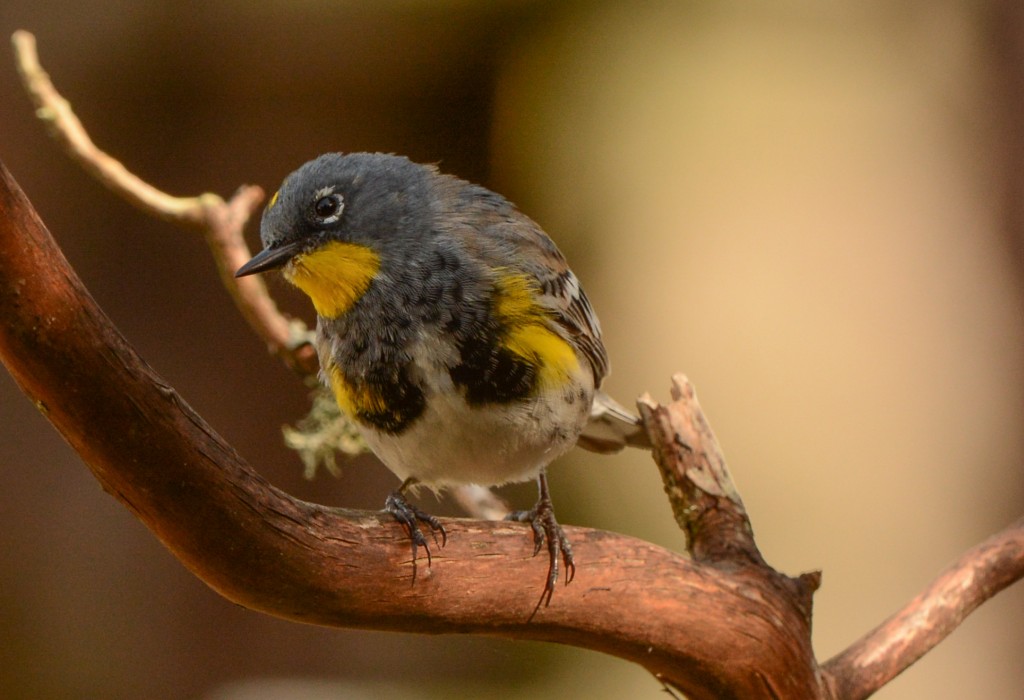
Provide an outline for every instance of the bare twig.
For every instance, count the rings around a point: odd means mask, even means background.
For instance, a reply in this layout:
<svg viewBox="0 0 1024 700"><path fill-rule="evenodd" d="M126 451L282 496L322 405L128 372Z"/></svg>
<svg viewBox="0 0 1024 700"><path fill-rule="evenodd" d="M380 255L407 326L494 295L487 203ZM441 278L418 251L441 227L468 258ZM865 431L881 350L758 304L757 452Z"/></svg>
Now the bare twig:
<svg viewBox="0 0 1024 700"><path fill-rule="evenodd" d="M267 344L269 349L289 366L303 374L315 374L318 364L304 324L281 314L267 292L265 284L257 277L235 280L232 273L252 256L243 238L244 226L263 200L263 191L257 186L242 186L228 203L216 194L205 193L195 197L174 197L154 187L132 173L119 161L104 152L95 145L66 99L60 95L39 62L34 35L25 31L17 31L11 36L18 68L24 86L36 106L36 113L48 126L52 135L72 158L113 192L145 212L169 221L190 225L201 230L213 253L222 281L251 327Z"/></svg>
<svg viewBox="0 0 1024 700"><path fill-rule="evenodd" d="M646 394L638 402L641 417L655 446L654 453L677 523L687 536L687 546L694 558L702 561L731 560L738 555L752 563L763 564L763 560L755 544L750 523L741 499L732 481L722 452L697 400L694 388L683 374L673 376L672 397L674 402L667 406L657 404Z"/></svg>
<svg viewBox="0 0 1024 700"><path fill-rule="evenodd" d="M488 520L500 520L510 513L508 504L486 487L470 485L454 490L452 495L465 512L472 514L476 517Z"/></svg>
<svg viewBox="0 0 1024 700"><path fill-rule="evenodd" d="M1024 577L1024 517L970 550L935 579L933 583L905 607L824 665L823 669L837 697L846 700L860 700L871 695L915 662L957 628L963 620L981 604L1008 586Z"/></svg>
<svg viewBox="0 0 1024 700"><path fill-rule="evenodd" d="M71 109L70 104L57 91L38 61L34 35L25 31L16 31L12 37L19 71L24 85L35 102L37 116L50 126L51 133L71 156L109 188L149 213L165 219L193 224L203 224L204 203L216 204L222 201L218 196L208 194L190 198L173 197L153 187L128 171L121 163L96 147Z"/></svg>

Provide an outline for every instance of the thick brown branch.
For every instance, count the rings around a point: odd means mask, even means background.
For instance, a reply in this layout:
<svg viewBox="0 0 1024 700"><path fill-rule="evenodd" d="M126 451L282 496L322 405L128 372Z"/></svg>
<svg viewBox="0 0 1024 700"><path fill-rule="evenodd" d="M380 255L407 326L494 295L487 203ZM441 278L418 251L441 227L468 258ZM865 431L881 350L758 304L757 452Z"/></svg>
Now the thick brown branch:
<svg viewBox="0 0 1024 700"><path fill-rule="evenodd" d="M128 506L190 570L231 601L278 616L317 624L424 632L472 632L575 644L631 659L694 698L817 697L820 691L808 642L809 631L785 590L764 579L759 566L734 570L703 568L673 553L629 537L569 527L579 566L575 582L557 592L552 604L530 619L546 565L534 557L525 525L448 520L449 546L435 553L430 573L422 560L416 586L412 586L408 542L398 526L381 514L324 508L292 499L264 481L136 355L87 293L9 174L0 168L0 357L21 387L82 457L108 491Z"/></svg>
<svg viewBox="0 0 1024 700"><path fill-rule="evenodd" d="M915 662L957 628L962 621L981 604L1008 586L1024 577L1024 517L1004 530L971 549L945 571L922 593L915 598L903 609L825 664L824 671L836 697L845 700L859 700L868 697Z"/></svg>

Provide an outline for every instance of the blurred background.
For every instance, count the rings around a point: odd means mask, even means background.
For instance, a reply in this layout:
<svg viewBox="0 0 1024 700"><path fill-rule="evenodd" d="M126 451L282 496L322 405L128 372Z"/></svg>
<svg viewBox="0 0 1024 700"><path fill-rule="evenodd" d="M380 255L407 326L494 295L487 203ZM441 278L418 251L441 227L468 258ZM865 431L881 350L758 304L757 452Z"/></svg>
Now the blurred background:
<svg viewBox="0 0 1024 700"><path fill-rule="evenodd" d="M284 175L321 151L375 150L401 153L501 191L539 221L566 252L601 317L613 366L609 391L628 403L645 390L665 399L672 372L691 376L728 457L766 559L789 574L820 568L825 576L815 602L814 642L824 661L902 606L958 555L1024 512L1024 4L1007 1L580 2L435 0L222 2L5 0L0 7L0 34L24 28L37 33L42 62L98 143L150 182L174 194L231 193L244 182L274 190ZM458 636L432 637L303 627L229 605L186 571L128 511L109 496L4 373L0 371L0 532L0 696L7 698L662 698L658 684L635 665L577 649ZM368 457L345 463L343 476L303 481L300 460L283 447L279 428L307 411L305 388L267 353L230 304L201 238L136 212L88 177L49 140L18 83L10 53L0 53L0 157L20 182L96 298L147 360L270 480L301 499L377 510L395 478ZM954 635L876 696L882 698L1021 698L1024 681L1024 588L1019 584L983 606ZM606 458L575 451L551 471L561 521L619 531L683 550L655 468L642 452ZM309 320L307 305L278 281L272 291L285 307ZM505 491L518 506L532 504L533 488Z"/></svg>

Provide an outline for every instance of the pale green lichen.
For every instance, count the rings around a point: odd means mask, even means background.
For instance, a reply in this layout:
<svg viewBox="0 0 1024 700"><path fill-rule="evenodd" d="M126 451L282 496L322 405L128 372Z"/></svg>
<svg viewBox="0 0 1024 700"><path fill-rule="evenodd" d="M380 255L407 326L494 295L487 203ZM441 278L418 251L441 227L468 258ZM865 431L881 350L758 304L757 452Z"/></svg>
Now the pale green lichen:
<svg viewBox="0 0 1024 700"><path fill-rule="evenodd" d="M308 414L293 426L283 426L282 431L286 445L297 452L304 465L304 477L311 480L321 466L334 476L338 476L341 471L336 460L337 453L353 456L367 451L367 447L354 423L341 413L331 393L324 386L319 386L311 392L311 408Z"/></svg>

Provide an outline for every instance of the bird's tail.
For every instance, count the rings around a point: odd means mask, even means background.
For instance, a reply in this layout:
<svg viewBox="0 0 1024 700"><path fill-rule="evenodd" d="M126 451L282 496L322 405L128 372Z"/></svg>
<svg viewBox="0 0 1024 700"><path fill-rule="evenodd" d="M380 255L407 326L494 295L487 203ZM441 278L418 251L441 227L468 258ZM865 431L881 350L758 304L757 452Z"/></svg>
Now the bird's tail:
<svg viewBox="0 0 1024 700"><path fill-rule="evenodd" d="M577 444L581 447L590 451L605 454L615 453L629 446L647 449L651 449L651 443L637 416L599 389L595 395L588 423L580 435Z"/></svg>

